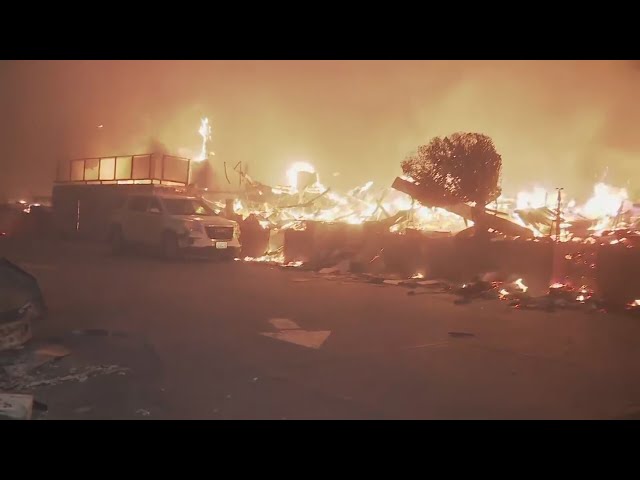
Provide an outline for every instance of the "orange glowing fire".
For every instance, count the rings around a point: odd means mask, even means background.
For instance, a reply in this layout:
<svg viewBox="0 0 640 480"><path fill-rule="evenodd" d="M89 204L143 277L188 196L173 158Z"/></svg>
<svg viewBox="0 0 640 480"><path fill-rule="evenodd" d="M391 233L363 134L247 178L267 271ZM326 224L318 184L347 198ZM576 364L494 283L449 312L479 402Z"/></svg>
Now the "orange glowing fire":
<svg viewBox="0 0 640 480"><path fill-rule="evenodd" d="M389 232L403 234L409 229L438 232L458 233L474 224L445 209L426 207L405 194L387 187L378 188L371 180L344 193L333 191L323 185L315 167L307 161L296 161L286 170L285 185L273 187L268 202L250 201L246 198L237 198L233 205L234 213L245 218L252 214L256 215L261 226L276 232L289 229L305 230L307 221L354 224L375 221L389 221ZM567 241L573 239L568 229L574 220L594 220L592 231L616 226L620 213L629 209L628 194L625 189L599 183L594 186L594 195L581 205L574 200L562 199L558 213L558 191L536 186L530 191L519 191L513 200L500 196L495 205L512 221L531 230L537 238L555 234L555 223L559 212L561 220L559 241ZM207 143L211 132L208 120L204 117L199 132L203 140L201 158L206 158ZM268 255L260 258L246 258L245 261L284 263L283 256ZM307 185L298 185L301 171L313 174L312 183ZM525 293L528 289L521 278L513 282L512 289ZM531 224L531 220L523 221L522 212L545 219L542 223ZM565 285L557 283L550 288L560 288ZM581 241L594 242L591 237Z"/></svg>
<svg viewBox="0 0 640 480"><path fill-rule="evenodd" d="M619 223L620 215L630 210L631 205L626 189L613 187L604 183L594 185L593 194L585 203L580 205L573 199L567 202L562 201L560 214L564 221L561 224L561 231L560 240L565 241L572 239L566 229L571 227L573 221L583 219L593 220L593 224L590 230L596 235L601 234L603 230L621 228L625 225ZM522 191L517 194L516 201L516 210L545 209L553 214L557 214L557 192L550 191L540 187L534 187L532 191ZM517 212L510 212L513 221L532 230L537 238L551 234L551 232L545 232L538 230L536 226L528 225L522 220Z"/></svg>
<svg viewBox="0 0 640 480"><path fill-rule="evenodd" d="M212 130L207 117L201 119L201 124L198 132L202 138L202 142L201 151L198 157L197 156L194 160L198 162L201 162L207 159L208 155L207 146L208 143L211 139L211 134Z"/></svg>
<svg viewBox="0 0 640 480"><path fill-rule="evenodd" d="M594 185L594 195L578 210L586 217L592 219L600 219L604 217L615 217L623 210L625 203L628 199L628 194L625 188L620 189L601 183Z"/></svg>
<svg viewBox="0 0 640 480"><path fill-rule="evenodd" d="M272 188L273 193L277 195L299 194L320 195L327 200L327 205L314 204L313 208L289 208L285 211L279 211L273 206L265 204L258 207L250 207L240 200L235 200L234 209L238 215L260 214L267 219L276 215L280 216L281 223L306 221L339 222L353 224L379 220L393 216L400 212L406 212L406 218L390 226L390 232L401 233L408 228L423 230L458 232L474 224L444 209L426 207L415 201L408 195L388 188L378 189L371 180L343 194L328 190L316 176L316 182L306 188L306 192L298 192L298 175L301 171L318 175L315 167L307 161L297 161L286 172L287 186ZM604 184L597 184L594 188L594 195L581 207L576 207L577 203L573 200L567 202L562 213L567 220L561 224L562 231L560 239L564 241L570 239L565 230L578 215L596 220L600 228L609 224L612 217L616 215L628 197L626 189L617 189ZM547 190L536 185L532 191L522 191L517 194L516 199L510 206L516 210L536 209L545 207L554 213L557 208L557 192ZM539 238L551 234L540 230L536 226L527 224L516 214L510 211L512 221L528 228ZM501 197L497 204L509 205L508 200Z"/></svg>
<svg viewBox="0 0 640 480"><path fill-rule="evenodd" d="M542 187L534 187L533 191L519 191L516 198L516 208L520 210L523 209L532 209L552 206L550 202L552 198L547 190Z"/></svg>
<svg viewBox="0 0 640 480"><path fill-rule="evenodd" d="M301 261L288 262L286 265L284 262L284 253L280 252L274 255L266 255L259 257L251 257L247 256L242 259L236 258L235 260L239 261L241 260L247 262L267 263L271 264L282 265L289 267L301 267L304 263Z"/></svg>
<svg viewBox="0 0 640 480"><path fill-rule="evenodd" d="M302 161L297 161L287 170L286 174L288 182L288 186L292 189L294 193L298 191L298 173L305 172L315 174L316 172L314 167L309 163Z"/></svg>
<svg viewBox="0 0 640 480"><path fill-rule="evenodd" d="M272 193L278 197L282 197L287 204L292 202L288 196L294 194L305 196L304 200L320 197L311 207L301 200L301 206L281 209L274 205L264 204L257 205L238 199L234 203L234 212L244 217L252 214L271 219L276 218L280 229L295 228L300 230L300 222L306 221L337 222L351 224L361 224L367 221L376 221L391 217L401 212L406 212L404 219L390 226L390 231L400 233L409 228L424 230L442 230L456 232L470 226L472 222L465 224L462 218L444 209L425 207L412 200L410 196L389 188L375 188L374 182L369 181L343 194L327 189L320 181L318 175L314 184L306 187L303 191L298 191L298 173L303 172L317 174L315 167L308 162L300 161L295 163L286 171L287 185L272 188Z"/></svg>
<svg viewBox="0 0 640 480"><path fill-rule="evenodd" d="M523 293L526 293L528 289L528 285L527 287L523 282L522 278L518 278L514 283Z"/></svg>

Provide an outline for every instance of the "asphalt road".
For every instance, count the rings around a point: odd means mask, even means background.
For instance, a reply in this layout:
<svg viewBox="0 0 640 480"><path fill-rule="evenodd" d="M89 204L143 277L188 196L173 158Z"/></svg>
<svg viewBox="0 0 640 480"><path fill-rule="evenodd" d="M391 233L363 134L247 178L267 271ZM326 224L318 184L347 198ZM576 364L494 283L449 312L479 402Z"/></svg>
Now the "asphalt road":
<svg viewBox="0 0 640 480"><path fill-rule="evenodd" d="M442 294L407 295L407 289L397 286L367 284L323 277L314 273L239 262L222 263L197 260L168 263L145 255L111 256L104 247L88 244L4 241L0 242L0 254L19 264L38 278L50 311L47 318L35 325L35 341L64 344L72 353L54 366L62 374L87 365L115 365L129 369L127 374L102 376L32 390L37 399L49 407L45 418L152 419L582 419L634 418L640 410L640 322L633 318L602 313L517 311L498 301L481 301L465 305L453 305L453 296ZM71 332L96 328L85 335Z"/></svg>

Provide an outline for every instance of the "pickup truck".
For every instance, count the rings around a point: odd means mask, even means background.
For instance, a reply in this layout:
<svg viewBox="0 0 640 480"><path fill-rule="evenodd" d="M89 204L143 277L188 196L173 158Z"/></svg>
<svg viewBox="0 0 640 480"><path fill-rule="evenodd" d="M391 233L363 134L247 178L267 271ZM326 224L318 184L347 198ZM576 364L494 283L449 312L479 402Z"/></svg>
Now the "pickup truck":
<svg viewBox="0 0 640 480"><path fill-rule="evenodd" d="M176 259L187 251L197 252L213 251L228 259L233 259L239 255L241 245L239 239L240 232L238 223L224 218L218 215L198 197L171 193L154 192L149 194L132 194L126 197L121 205L113 214L109 230L109 240L114 253L118 253L130 245L137 245L154 248L159 248L163 256L168 259Z"/></svg>

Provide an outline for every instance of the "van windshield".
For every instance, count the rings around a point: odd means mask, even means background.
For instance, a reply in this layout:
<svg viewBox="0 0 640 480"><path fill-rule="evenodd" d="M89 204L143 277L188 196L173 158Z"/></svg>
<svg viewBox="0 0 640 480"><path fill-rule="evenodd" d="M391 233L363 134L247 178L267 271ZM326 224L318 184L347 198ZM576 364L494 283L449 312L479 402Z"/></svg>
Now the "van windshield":
<svg viewBox="0 0 640 480"><path fill-rule="evenodd" d="M171 199L163 198L162 201L168 213L172 215L198 215L211 216L215 215L215 212L198 199Z"/></svg>

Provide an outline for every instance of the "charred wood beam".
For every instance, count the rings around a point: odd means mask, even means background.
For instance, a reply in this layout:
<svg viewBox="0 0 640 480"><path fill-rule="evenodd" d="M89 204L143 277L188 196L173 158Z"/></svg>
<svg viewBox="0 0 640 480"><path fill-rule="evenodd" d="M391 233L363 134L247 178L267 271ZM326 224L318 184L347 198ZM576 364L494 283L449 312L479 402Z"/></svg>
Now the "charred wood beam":
<svg viewBox="0 0 640 480"><path fill-rule="evenodd" d="M286 209L291 208L306 207L310 206L317 200L327 194L330 190L331 189L326 189L325 191L313 198L306 202L298 204L279 207L279 209Z"/></svg>
<svg viewBox="0 0 640 480"><path fill-rule="evenodd" d="M231 182L228 176L226 165L226 162L223 162L224 167L224 171L225 177L228 183L231 184Z"/></svg>
<svg viewBox="0 0 640 480"><path fill-rule="evenodd" d="M510 236L519 236L529 238L533 237L533 232L528 229L496 215L489 214L485 211L474 210L472 207L464 203L452 205L443 205L433 204L433 202L423 190L421 186L401 178L397 177L392 184L392 188L401 192L407 194L424 205L430 207L438 207L460 216L464 219L474 221L474 224L482 223L482 225Z"/></svg>
<svg viewBox="0 0 640 480"><path fill-rule="evenodd" d="M443 205L435 204L423 193L421 186L401 178L397 177L392 184L392 188L401 192L407 194L425 206L443 208L468 220L473 220L472 207L463 203L445 206Z"/></svg>

